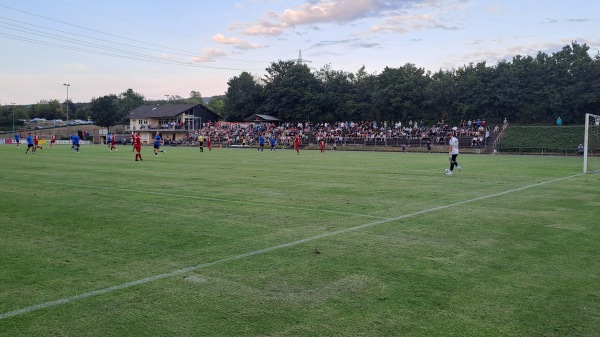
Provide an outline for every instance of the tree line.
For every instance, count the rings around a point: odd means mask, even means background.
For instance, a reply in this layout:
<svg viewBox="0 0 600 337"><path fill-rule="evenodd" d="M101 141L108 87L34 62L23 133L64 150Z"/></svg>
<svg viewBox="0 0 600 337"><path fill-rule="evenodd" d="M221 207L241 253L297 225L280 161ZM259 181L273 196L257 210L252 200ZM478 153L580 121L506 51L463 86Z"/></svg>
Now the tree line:
<svg viewBox="0 0 600 337"><path fill-rule="evenodd" d="M314 72L307 65L291 61L275 61L266 69L267 73L263 78L256 78L245 72L229 80L225 99L224 118L229 121L239 121L255 113L269 114L285 121L302 121L319 122L372 120L393 122L415 120L423 120L427 125L442 120L457 123L462 120L482 119L499 122L506 118L513 123L526 124L551 124L558 116L567 124L582 124L586 113L600 114L600 55L590 56L588 45L574 42L551 54L540 52L535 56L514 56L511 61L503 61L491 66L483 62L466 65L457 69L430 72L409 63L397 68L387 67L379 74L368 74L364 66L355 73L335 70L328 65Z"/></svg>
<svg viewBox="0 0 600 337"><path fill-rule="evenodd" d="M241 121L255 113L271 115L288 122L376 121L393 123L398 121L421 120L430 125L440 120L456 124L462 120L484 119L491 122L500 122L505 118L514 124L550 124L559 116L565 124L582 124L586 113L600 114L600 55L590 56L588 45L574 42L551 54L539 51L536 56L515 56L509 61L501 61L491 66L483 62L466 65L456 69L431 72L409 63L397 68L387 67L379 74L368 73L364 66L355 73L337 70L327 65L318 70L311 70L307 65L293 61L272 62L261 79L247 72L231 78L225 95L212 98L207 106L228 121ZM131 88L119 94L111 94L96 98L87 103L60 102L56 100L42 100L30 106L4 105L0 110L0 126L7 131L15 118L17 125L23 125L20 121L32 118L67 119L67 110L71 119L91 119L101 126L111 126L124 123L129 111L146 104L203 103L200 92L191 90L189 98L170 96L163 100L149 101Z"/></svg>

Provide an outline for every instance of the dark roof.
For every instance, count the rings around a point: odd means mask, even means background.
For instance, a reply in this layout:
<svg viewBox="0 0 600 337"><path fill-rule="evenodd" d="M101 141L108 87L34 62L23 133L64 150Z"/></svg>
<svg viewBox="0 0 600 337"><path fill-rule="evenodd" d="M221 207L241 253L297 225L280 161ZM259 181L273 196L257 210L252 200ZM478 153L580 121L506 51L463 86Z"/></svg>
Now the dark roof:
<svg viewBox="0 0 600 337"><path fill-rule="evenodd" d="M150 105L141 106L131 111L129 118L153 118L170 117L174 117L183 113L194 109L194 108L200 104L175 104L171 105L168 104L164 105L156 105L148 106Z"/></svg>
<svg viewBox="0 0 600 337"><path fill-rule="evenodd" d="M275 122L279 122L280 120L274 116L262 114L254 114L244 119L244 121L256 121Z"/></svg>
<svg viewBox="0 0 600 337"><path fill-rule="evenodd" d="M220 116L207 107L201 104L167 104L163 105L151 105L141 106L131 111L129 115L129 119L162 118L173 118L185 113L188 115L193 115L202 119L203 122L214 121L219 121Z"/></svg>

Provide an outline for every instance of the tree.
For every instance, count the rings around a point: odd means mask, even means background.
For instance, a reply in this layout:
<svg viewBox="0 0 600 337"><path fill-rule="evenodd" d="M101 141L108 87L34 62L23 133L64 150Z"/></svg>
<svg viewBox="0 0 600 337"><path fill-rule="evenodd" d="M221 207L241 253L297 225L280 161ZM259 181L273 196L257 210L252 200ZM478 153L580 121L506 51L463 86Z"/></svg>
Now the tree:
<svg viewBox="0 0 600 337"><path fill-rule="evenodd" d="M377 79L376 75L367 73L364 65L357 72L350 77L352 84L351 92L348 99L344 103L342 107L342 112L340 120L350 120L354 121L369 120L373 120L377 112L377 107L373 104Z"/></svg>
<svg viewBox="0 0 600 337"><path fill-rule="evenodd" d="M186 99L178 95L168 95L166 103L169 104L184 104L186 103Z"/></svg>
<svg viewBox="0 0 600 337"><path fill-rule="evenodd" d="M125 110L124 110L118 97L114 94L110 94L102 97L93 99L90 108L90 114L96 125L109 128L122 121L126 114Z"/></svg>
<svg viewBox="0 0 600 337"><path fill-rule="evenodd" d="M24 125L22 119L29 119L27 113L28 112L26 108L20 105L8 104L9 105L0 106L0 123L1 129L8 130L12 130L13 120L15 127L20 127Z"/></svg>
<svg viewBox="0 0 600 337"><path fill-rule="evenodd" d="M341 120L346 119L346 111L347 107L346 102L350 101L351 99L353 83L352 82L353 74L342 71L336 71L332 69L330 65L326 65L319 70L316 75L323 87L323 91L319 105L320 113L312 118L316 122L320 122L334 120Z"/></svg>
<svg viewBox="0 0 600 337"><path fill-rule="evenodd" d="M535 56L516 55L509 61L501 61L491 67L484 62L473 63L451 70L441 70L433 74L409 63L399 68L386 67L380 75L366 73L364 66L355 74L334 70L328 65L313 74L307 66L293 61L275 61L266 69L267 73L258 83L248 72L230 80L225 102L224 113L227 120L234 121L240 120L254 113L270 114L287 121L335 121L346 120L363 121L372 120L394 122L398 121L421 120L429 124L441 119L456 124L463 120L482 118L489 122L500 122L505 118L517 123L552 123L559 115L567 124L582 121L585 112L598 113L600 107L600 52L594 58L590 55L588 46L574 42L551 55L540 52Z"/></svg>
<svg viewBox="0 0 600 337"><path fill-rule="evenodd" d="M190 92L190 96L187 100L186 98L186 103L195 104L199 104L203 103L203 99L202 96L199 91L192 91Z"/></svg>
<svg viewBox="0 0 600 337"><path fill-rule="evenodd" d="M87 120L91 119L91 117L90 106L88 105L84 106L83 106L75 110L75 114L70 116L71 119L76 119Z"/></svg>
<svg viewBox="0 0 600 337"><path fill-rule="evenodd" d="M263 90L263 103L261 110L265 113L273 114L280 119L288 121L309 121L311 116L318 116L321 112L319 103L321 98L322 88L321 83L310 71L308 66L290 61L280 61L273 64L266 70L268 74L264 79L265 86Z"/></svg>
<svg viewBox="0 0 600 337"><path fill-rule="evenodd" d="M53 100L41 100L39 101L31 107L31 116L35 118L44 118L48 120L56 119L60 118L64 118L60 102L55 99Z"/></svg>
<svg viewBox="0 0 600 337"><path fill-rule="evenodd" d="M138 93L133 91L134 90L130 88L125 91L119 95L120 104L122 109L127 113L131 111L140 106L144 105L145 101L144 96Z"/></svg>
<svg viewBox="0 0 600 337"><path fill-rule="evenodd" d="M261 95L263 88L251 74L247 72L242 72L239 76L231 78L228 82L228 89L226 93L224 101L223 116L227 121L240 121L249 116L257 112L261 106L262 102Z"/></svg>
<svg viewBox="0 0 600 337"><path fill-rule="evenodd" d="M222 117L224 116L224 113L226 98L225 94L220 96L215 96L211 98L207 105L210 109Z"/></svg>
<svg viewBox="0 0 600 337"><path fill-rule="evenodd" d="M392 68L386 67L382 73L377 77L377 84L374 103L379 112L374 120L396 122L422 118L423 111L422 107L425 100L425 89L429 80L428 75L423 68L418 68L409 63L399 68Z"/></svg>

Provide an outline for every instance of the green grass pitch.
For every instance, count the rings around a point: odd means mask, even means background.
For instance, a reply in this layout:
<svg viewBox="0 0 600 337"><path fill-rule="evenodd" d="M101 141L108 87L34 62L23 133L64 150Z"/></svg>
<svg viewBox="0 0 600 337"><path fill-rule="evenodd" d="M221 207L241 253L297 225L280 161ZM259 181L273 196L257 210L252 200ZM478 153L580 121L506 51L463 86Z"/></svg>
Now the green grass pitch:
<svg viewBox="0 0 600 337"><path fill-rule="evenodd" d="M135 162L131 147L120 146L116 153L101 145L83 146L77 155L65 145L25 155L25 146L1 145L0 150L0 336L482 336L600 336L600 176L581 174L581 157L462 155L458 159L463 171L446 177L447 154L303 151L298 155L292 150L258 153L252 149L227 149L169 148L154 158L151 147L143 147L143 162Z"/></svg>

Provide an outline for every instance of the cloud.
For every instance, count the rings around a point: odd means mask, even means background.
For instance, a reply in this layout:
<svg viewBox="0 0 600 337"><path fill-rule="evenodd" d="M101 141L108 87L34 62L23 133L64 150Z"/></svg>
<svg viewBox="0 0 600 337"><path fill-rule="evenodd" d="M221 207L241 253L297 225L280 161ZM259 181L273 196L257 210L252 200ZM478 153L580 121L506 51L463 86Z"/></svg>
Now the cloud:
<svg viewBox="0 0 600 337"><path fill-rule="evenodd" d="M257 49L262 47L258 44L248 42L235 37L230 38L226 38L224 35L220 34L216 34L212 39L216 42L221 44L230 45L234 46L235 48L244 50L249 49Z"/></svg>
<svg viewBox="0 0 600 337"><path fill-rule="evenodd" d="M433 16L429 14L419 14L417 15L397 15L386 19L382 24L373 26L371 27L370 32L373 33L385 31L391 31L397 33L406 33L410 31L428 29L457 30L458 28L454 26L448 26L443 24Z"/></svg>
<svg viewBox="0 0 600 337"><path fill-rule="evenodd" d="M220 49L206 48L202 50L203 55L194 57L192 58L192 62L196 63L211 62L215 61L215 59L226 56L227 54L223 51Z"/></svg>
<svg viewBox="0 0 600 337"><path fill-rule="evenodd" d="M569 19L565 20L568 22L572 22L579 23L592 21L590 19L582 18L577 19L577 18L575 19Z"/></svg>
<svg viewBox="0 0 600 337"><path fill-rule="evenodd" d="M309 50L313 48L325 47L334 45L349 44L354 44L358 43L359 39L345 39L343 40L322 41L321 41L310 46L307 50Z"/></svg>
<svg viewBox="0 0 600 337"><path fill-rule="evenodd" d="M558 41L533 44L517 44L491 50L489 49L480 49L476 51L465 53L459 56L460 60L455 61L456 64L463 64L483 62L484 61L490 65L493 65L502 60L511 61L516 55L525 56L530 56L535 57L540 51L549 55L562 49L565 45L571 43L566 39L561 39Z"/></svg>
<svg viewBox="0 0 600 337"><path fill-rule="evenodd" d="M461 22L465 19L457 17L457 15L464 15L467 2L464 0L450 1L430 0L415 4L413 11L404 10L391 13L383 18L381 23L372 26L368 33L394 32L393 33L403 34L415 31L435 29L439 30L454 31L459 29L459 27L448 23L455 21Z"/></svg>
<svg viewBox="0 0 600 337"><path fill-rule="evenodd" d="M378 43L367 43L366 42L362 43L354 44L355 47L368 49L380 47L381 45Z"/></svg>
<svg viewBox="0 0 600 337"><path fill-rule="evenodd" d="M320 41L310 46L310 47L304 50L312 50L313 48L317 48L333 46L340 45L348 45L354 49L358 48L369 49L374 48L381 47L381 44L376 42L365 42L360 39L355 38L353 39L344 39L338 40Z"/></svg>
<svg viewBox="0 0 600 337"><path fill-rule="evenodd" d="M287 9L280 13L272 12L267 13L267 18L259 20L256 24L247 25L243 33L247 35L254 35L277 36L283 34L286 29L290 29L299 26L322 24L327 23L347 23L366 18L384 16L391 11L421 3L427 3L432 1L414 0L399 0L395 1L373 0L341 0L337 1L327 0L313 0L292 9Z"/></svg>

